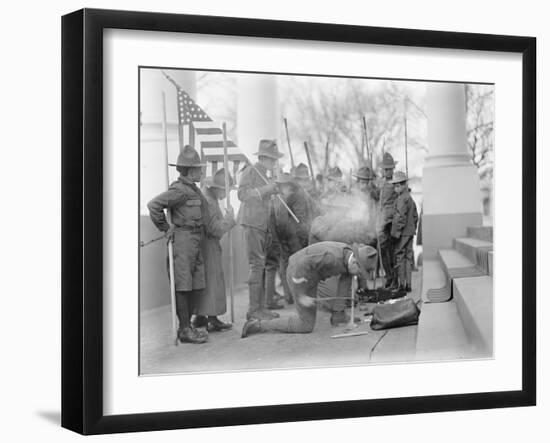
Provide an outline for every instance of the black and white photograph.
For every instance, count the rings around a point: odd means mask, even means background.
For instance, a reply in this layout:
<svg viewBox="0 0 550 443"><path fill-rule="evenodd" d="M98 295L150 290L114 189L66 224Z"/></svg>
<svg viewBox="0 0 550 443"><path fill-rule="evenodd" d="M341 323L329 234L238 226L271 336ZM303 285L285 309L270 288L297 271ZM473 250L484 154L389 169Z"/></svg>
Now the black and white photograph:
<svg viewBox="0 0 550 443"><path fill-rule="evenodd" d="M139 375L146 376L177 374L295 369L492 359L498 336L494 336L493 262L493 217L495 157L495 84L487 83L312 75L303 74L205 70L185 67L139 66L136 129L139 135L139 213L127 221L139 224Z"/></svg>

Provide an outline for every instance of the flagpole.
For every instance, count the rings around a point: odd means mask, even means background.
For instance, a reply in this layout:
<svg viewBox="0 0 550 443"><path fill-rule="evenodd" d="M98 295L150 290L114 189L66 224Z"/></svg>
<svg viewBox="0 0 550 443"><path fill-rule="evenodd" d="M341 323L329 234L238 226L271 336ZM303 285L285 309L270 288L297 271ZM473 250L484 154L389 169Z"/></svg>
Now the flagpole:
<svg viewBox="0 0 550 443"><path fill-rule="evenodd" d="M176 306L175 283L174 261L173 252L173 243L172 239L168 239L168 250L169 266L170 286L171 310L172 329L172 333L175 338L175 345L178 345L176 318ZM164 162L166 166L166 190L169 186L169 173L168 150L167 122L166 113L166 99L165 92L162 90L162 126L163 136L164 158ZM171 227L171 214L170 209L167 209L167 222Z"/></svg>
<svg viewBox="0 0 550 443"><path fill-rule="evenodd" d="M234 294L233 290L234 282L234 271L233 254L232 233L230 229L227 233L228 237L229 267L229 273L228 282L230 298L230 308L231 322L234 323ZM228 150L227 145L226 123L224 121L222 126L223 134L224 165L225 177L226 205L229 209L230 206L230 195L229 172Z"/></svg>

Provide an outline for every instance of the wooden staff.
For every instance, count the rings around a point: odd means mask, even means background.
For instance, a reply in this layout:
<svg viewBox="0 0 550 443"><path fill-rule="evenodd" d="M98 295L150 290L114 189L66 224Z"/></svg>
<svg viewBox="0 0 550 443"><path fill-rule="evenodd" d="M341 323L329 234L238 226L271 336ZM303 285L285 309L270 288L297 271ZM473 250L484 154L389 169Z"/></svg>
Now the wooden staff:
<svg viewBox="0 0 550 443"><path fill-rule="evenodd" d="M289 154L291 162L291 167L293 171L295 167L295 165L292 150L290 141L287 123L287 119L285 117L284 119L284 123L287 141L289 152Z"/></svg>
<svg viewBox="0 0 550 443"><path fill-rule="evenodd" d="M233 256L232 233L230 229L227 233L228 239L229 265L229 273L228 282L230 298L230 308L231 322L234 323L234 294L233 290L234 282L234 269ZM223 130L223 139L224 161L225 182L226 202L227 209L231 206L230 201L230 194L229 171L228 151L227 142L226 123L224 122L222 126Z"/></svg>
<svg viewBox="0 0 550 443"><path fill-rule="evenodd" d="M313 183L314 188L316 188L316 182L311 159L310 152L308 148L308 145L306 141L304 141L304 147L306 152L308 163L309 168Z"/></svg>
<svg viewBox="0 0 550 443"><path fill-rule="evenodd" d="M169 238L168 245L169 270L170 284L171 312L172 326L172 332L175 339L175 345L178 346L178 341L176 319L176 302L175 279L174 265L173 248L173 240ZM168 151L167 120L166 115L166 97L164 91L162 93L162 127L163 135L164 157L164 162L166 166L166 188L169 189L169 174ZM171 227L171 213L170 209L167 209L167 222Z"/></svg>
<svg viewBox="0 0 550 443"><path fill-rule="evenodd" d="M368 136L366 120L365 116L363 116L362 119L364 135L367 153L367 156L369 160L371 171L373 168L373 163L372 154L370 151L368 140Z"/></svg>
<svg viewBox="0 0 550 443"><path fill-rule="evenodd" d="M407 127L407 122L406 111L405 109L404 122L404 128L405 148L405 160L406 172L407 178L409 177L408 168L408 154Z"/></svg>

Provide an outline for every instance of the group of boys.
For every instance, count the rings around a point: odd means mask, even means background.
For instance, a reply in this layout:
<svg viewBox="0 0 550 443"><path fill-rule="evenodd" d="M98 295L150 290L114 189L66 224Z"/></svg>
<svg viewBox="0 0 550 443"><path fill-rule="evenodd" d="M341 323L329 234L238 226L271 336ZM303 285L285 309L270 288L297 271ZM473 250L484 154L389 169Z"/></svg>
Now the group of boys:
<svg viewBox="0 0 550 443"><path fill-rule="evenodd" d="M301 163L289 173L278 173L278 161L283 156L274 140L260 140L256 163L247 165L242 171L237 194L241 203L237 221L230 206L223 215L218 202L225 197L225 170L220 170L204 181L202 192L196 185L201 179L203 165L197 152L188 145L180 152L176 166L180 175L167 191L152 199L148 205L152 221L173 243L174 276L176 292L176 305L179 322L178 339L183 342L202 343L207 342L207 331L224 331L232 326L217 318L226 312L225 291L221 259L220 238L238 223L243 227L249 267L248 287L249 301L242 337L265 331L296 333L310 333L315 325L318 282L333 276L339 276L337 291L340 299L331 315L331 325L348 323L343 299L349 296L352 278L357 275L365 279L367 273L377 269L377 250L369 246L328 241L307 245L312 220L328 205L339 205L338 197L345 192L339 168L329 169L323 190L310 178L307 167ZM358 188L372 204L380 205L382 217L379 236L382 264L386 274L386 287L411 290L412 239L415 234L418 216L407 186L407 176L401 172L394 173L395 164L390 154L385 154L383 160L384 178L376 185L376 176L369 167L361 167L355 175ZM282 317L274 311L285 307L275 290L276 273L280 274L286 302L295 304L295 315ZM163 210L168 210L171 216L170 224Z"/></svg>

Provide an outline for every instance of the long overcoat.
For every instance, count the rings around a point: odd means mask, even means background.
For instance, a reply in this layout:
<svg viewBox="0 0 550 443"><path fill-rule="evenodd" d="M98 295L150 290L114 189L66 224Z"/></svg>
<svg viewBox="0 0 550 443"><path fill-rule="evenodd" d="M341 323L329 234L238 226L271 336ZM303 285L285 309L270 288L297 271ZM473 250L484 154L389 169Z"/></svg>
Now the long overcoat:
<svg viewBox="0 0 550 443"><path fill-rule="evenodd" d="M208 203L209 218L206 231L206 238L204 246L204 250L206 281L206 286L203 295L195 300L195 313L199 315L210 316L215 316L222 315L227 311L226 294L226 289L222 264L222 250L220 242L222 236L236 225L235 221L232 217L224 216L223 215L218 202L210 188L206 188L203 193Z"/></svg>

